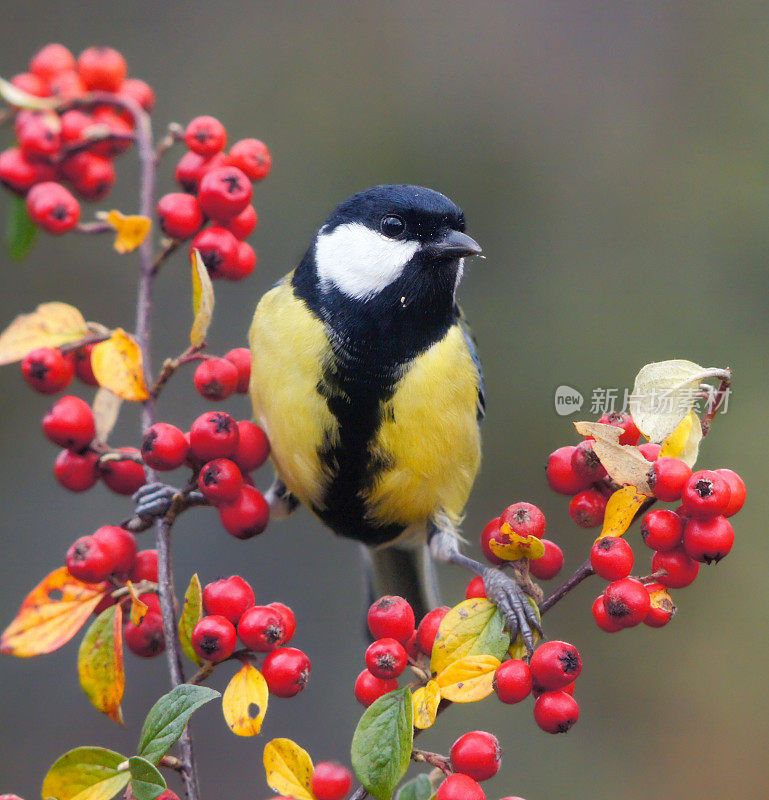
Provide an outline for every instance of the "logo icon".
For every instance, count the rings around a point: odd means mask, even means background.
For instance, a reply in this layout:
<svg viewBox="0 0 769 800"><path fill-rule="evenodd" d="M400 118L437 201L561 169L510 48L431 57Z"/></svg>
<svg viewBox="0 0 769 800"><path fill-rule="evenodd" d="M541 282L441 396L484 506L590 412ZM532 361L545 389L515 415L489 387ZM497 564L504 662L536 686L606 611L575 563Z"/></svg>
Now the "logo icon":
<svg viewBox="0 0 769 800"><path fill-rule="evenodd" d="M556 413L560 416L568 416L580 410L584 401L582 394L576 389L567 385L561 385L556 388L554 398L554 405Z"/></svg>

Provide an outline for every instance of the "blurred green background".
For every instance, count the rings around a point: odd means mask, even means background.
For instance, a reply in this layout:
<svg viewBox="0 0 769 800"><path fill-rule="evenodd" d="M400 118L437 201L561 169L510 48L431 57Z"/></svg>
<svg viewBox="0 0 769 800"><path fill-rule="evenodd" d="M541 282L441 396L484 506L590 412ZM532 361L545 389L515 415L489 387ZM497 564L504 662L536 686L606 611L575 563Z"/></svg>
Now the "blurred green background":
<svg viewBox="0 0 769 800"><path fill-rule="evenodd" d="M665 630L638 629L612 636L597 631L589 611L599 579L586 583L547 617L548 635L576 642L586 664L577 689L582 719L568 736L548 736L535 726L529 703L505 708L493 700L449 711L424 738L423 746L445 752L459 733L479 727L497 731L507 752L499 776L485 785L490 799L512 794L526 798L769 797L766 763L768 638L765 519L767 276L769 237L769 12L762 2L401 2L34 3L5 0L0 75L21 72L36 47L60 40L77 52L89 44L111 44L125 53L132 73L157 89L156 131L203 113L220 117L234 139L256 135L272 148L275 169L256 190L258 271L245 285L218 285L212 352L242 345L256 299L296 263L331 207L354 191L380 182L412 182L440 189L460 204L488 259L469 264L461 298L478 338L488 385L484 465L468 510L465 532L474 544L482 524L518 498L539 503L547 514L549 535L565 548L568 570L583 560L593 536L570 523L566 500L548 491L541 468L552 448L575 441L570 420L553 412L555 386L628 388L641 364L676 357L734 369L735 393L700 452L703 467L732 466L744 475L750 492L732 556L676 595L680 613ZM254 583L259 601L287 601L300 620L296 641L314 659L310 689L292 701L273 700L260 739L239 739L230 734L215 703L196 714L194 727L205 797L267 798L260 752L273 736L293 737L317 759L347 760L348 741L360 712L351 691L363 657L356 547L329 535L306 511L270 528L258 541L239 542L224 534L213 511L185 515L176 535L175 565L180 589L196 569L204 582L239 571ZM58 564L73 538L128 515L129 502L98 487L85 497L67 494L53 482L53 452L40 433L39 419L50 401L27 390L15 366L4 369L0 421L3 556L0 560L0 616L7 625L27 590ZM79 744L98 744L131 753L146 709L168 687L164 659L144 663L127 654L126 729L120 729L89 706L76 681L74 641L56 654L30 661L0 660L0 790L36 798L44 772L59 754ZM44 235L26 263L2 260L1 325L44 300L62 299L109 326L133 327L136 258L112 253L107 240L73 236L55 240ZM183 348L190 320L187 260L178 255L161 274L156 307L155 362ZM206 408L185 373L160 404L162 417L185 427ZM119 188L105 205L129 212L136 208L136 164L132 153L121 160ZM466 576L448 567L440 572L448 602L462 598ZM136 445L137 415L128 410L112 441ZM163 167L160 191L168 191L177 152ZM648 557L636 531L632 537L643 573ZM248 414L245 399L226 403L233 414ZM223 690L230 667L212 683Z"/></svg>

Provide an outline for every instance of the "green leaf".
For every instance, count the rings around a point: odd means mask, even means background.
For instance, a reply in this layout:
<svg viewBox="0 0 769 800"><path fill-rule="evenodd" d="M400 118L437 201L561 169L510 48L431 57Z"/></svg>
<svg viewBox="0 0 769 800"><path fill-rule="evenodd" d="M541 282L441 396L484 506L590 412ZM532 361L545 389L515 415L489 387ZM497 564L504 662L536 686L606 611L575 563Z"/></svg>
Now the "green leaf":
<svg viewBox="0 0 769 800"><path fill-rule="evenodd" d="M425 774L421 774L405 784L399 791L397 795L397 800L429 800L433 796L434 792L430 779Z"/></svg>
<svg viewBox="0 0 769 800"><path fill-rule="evenodd" d="M179 621L178 628L180 644L186 656L196 664L201 665L202 661L193 648L191 642L193 629L203 617L202 602L202 590L200 581L196 572L192 577L185 593L185 602L182 614Z"/></svg>
<svg viewBox="0 0 769 800"><path fill-rule="evenodd" d="M32 221L29 215L24 198L11 194L10 207L7 218L6 229L6 242L9 254L15 260L22 260L30 251L37 237L39 229Z"/></svg>
<svg viewBox="0 0 769 800"><path fill-rule="evenodd" d="M98 747L79 747L64 754L52 765L44 780L41 793L42 798L56 798L56 800L71 800L76 797L80 800L109 800L126 787L130 777L128 771L118 772L118 766L127 762L127 757L113 751Z"/></svg>
<svg viewBox="0 0 769 800"><path fill-rule="evenodd" d="M131 790L135 800L155 800L167 789L167 785L161 774L153 764L143 758L136 756L129 759L129 767L131 778Z"/></svg>
<svg viewBox="0 0 769 800"><path fill-rule="evenodd" d="M191 715L196 709L220 695L218 691L205 687L188 684L181 684L159 699L150 710L145 720L141 733L137 753L153 764L158 764L162 758L181 736Z"/></svg>
<svg viewBox="0 0 769 800"><path fill-rule="evenodd" d="M125 687L125 675L123 665L122 632L122 611L119 604L110 607L103 611L90 626L81 642L78 654L78 670L81 687L95 707L122 725L123 720L121 705Z"/></svg>
<svg viewBox="0 0 769 800"><path fill-rule="evenodd" d="M410 690L406 687L389 693L378 699L365 711L359 722L353 737L351 752L352 765L359 779L368 792L378 800L390 800L395 789L409 767L413 738L413 710Z"/></svg>

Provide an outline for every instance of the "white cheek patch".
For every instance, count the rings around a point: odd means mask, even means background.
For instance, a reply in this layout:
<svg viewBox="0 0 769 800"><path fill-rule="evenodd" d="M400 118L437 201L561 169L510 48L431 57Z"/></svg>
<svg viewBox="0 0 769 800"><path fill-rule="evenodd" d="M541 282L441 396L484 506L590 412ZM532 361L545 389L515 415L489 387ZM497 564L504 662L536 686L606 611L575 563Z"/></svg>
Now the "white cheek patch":
<svg viewBox="0 0 769 800"><path fill-rule="evenodd" d="M383 290L401 275L405 267L420 247L418 242L393 240L359 223L349 223L338 226L328 233L320 232L316 241L316 266L322 289L332 285L347 296L360 300L366 300Z"/></svg>

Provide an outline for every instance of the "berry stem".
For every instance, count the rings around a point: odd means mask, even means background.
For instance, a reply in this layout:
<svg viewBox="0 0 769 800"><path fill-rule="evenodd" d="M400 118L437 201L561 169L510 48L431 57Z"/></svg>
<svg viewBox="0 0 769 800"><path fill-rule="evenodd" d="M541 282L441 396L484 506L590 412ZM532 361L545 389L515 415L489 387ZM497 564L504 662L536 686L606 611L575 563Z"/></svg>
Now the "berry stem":
<svg viewBox="0 0 769 800"><path fill-rule="evenodd" d="M591 575L595 574L588 558L572 575L571 577L539 605L540 614L542 615L577 586L585 579Z"/></svg>
<svg viewBox="0 0 769 800"><path fill-rule="evenodd" d="M99 221L94 221L90 222L80 222L73 230L78 233L93 235L96 234L114 233L114 227L105 222Z"/></svg>
<svg viewBox="0 0 769 800"><path fill-rule="evenodd" d="M730 389L731 381L731 371L727 369L725 375L721 377L721 381L712 402L709 406L701 422L702 435L705 437L709 431L711 425L716 414L726 398Z"/></svg>
<svg viewBox="0 0 769 800"><path fill-rule="evenodd" d="M450 775L453 771L451 764L451 760L449 758L433 752L420 750L415 748L411 752L411 760L417 763L426 763L441 770L446 775Z"/></svg>

